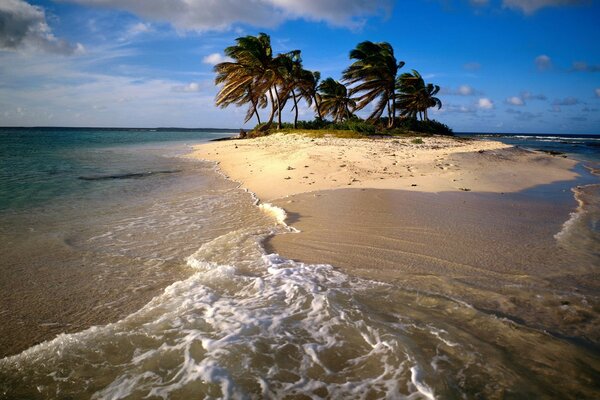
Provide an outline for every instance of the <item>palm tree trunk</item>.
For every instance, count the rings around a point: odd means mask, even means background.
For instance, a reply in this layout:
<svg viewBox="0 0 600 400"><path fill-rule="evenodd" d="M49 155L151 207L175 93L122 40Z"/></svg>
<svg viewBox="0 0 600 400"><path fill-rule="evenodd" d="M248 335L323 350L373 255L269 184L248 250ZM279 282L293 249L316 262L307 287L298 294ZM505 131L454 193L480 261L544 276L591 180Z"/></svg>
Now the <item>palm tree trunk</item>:
<svg viewBox="0 0 600 400"><path fill-rule="evenodd" d="M274 88L274 89L277 102L277 106L278 120L277 129L281 129L281 103L278 91L275 85Z"/></svg>
<svg viewBox="0 0 600 400"><path fill-rule="evenodd" d="M424 112L424 121L428 121L427 109L425 109Z"/></svg>
<svg viewBox="0 0 600 400"><path fill-rule="evenodd" d="M394 128L396 121L395 119L396 115L396 109L395 94L395 90L392 95L392 120L390 128Z"/></svg>
<svg viewBox="0 0 600 400"><path fill-rule="evenodd" d="M392 113L390 105L390 101L387 102L388 120L388 128L391 128L393 123L392 117Z"/></svg>
<svg viewBox="0 0 600 400"><path fill-rule="evenodd" d="M298 105L296 96L294 90L292 90L292 94L294 103L295 114L294 123L294 129L297 129L298 113Z"/></svg>
<svg viewBox="0 0 600 400"><path fill-rule="evenodd" d="M320 108L320 104L318 103L316 95L313 95L314 102L318 117L321 121L322 117L322 116Z"/></svg>
<svg viewBox="0 0 600 400"><path fill-rule="evenodd" d="M251 100L252 105L253 109L253 112L255 115L260 126L261 122L260 116L257 110L257 102L252 99Z"/></svg>
<svg viewBox="0 0 600 400"><path fill-rule="evenodd" d="M268 92L271 104L271 110L268 122L266 124L262 129L267 129L272 125L275 113L275 104L273 95L272 90L270 87Z"/></svg>

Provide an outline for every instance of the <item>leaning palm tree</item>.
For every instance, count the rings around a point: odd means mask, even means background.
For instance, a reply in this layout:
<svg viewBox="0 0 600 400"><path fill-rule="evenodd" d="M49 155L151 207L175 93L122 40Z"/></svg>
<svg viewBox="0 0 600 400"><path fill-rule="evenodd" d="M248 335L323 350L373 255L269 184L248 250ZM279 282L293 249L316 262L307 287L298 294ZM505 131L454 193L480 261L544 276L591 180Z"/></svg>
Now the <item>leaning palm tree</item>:
<svg viewBox="0 0 600 400"><path fill-rule="evenodd" d="M397 87L399 91L397 106L401 111L402 116L416 119L419 114L422 120L428 121L427 110L432 107L442 108L442 104L441 100L434 96L439 92L440 88L438 85L426 84L420 74L415 70L410 73L405 73L400 76L397 81Z"/></svg>
<svg viewBox="0 0 600 400"><path fill-rule="evenodd" d="M343 80L349 84L354 85L350 90L350 95L358 95L356 110L362 109L375 100L378 99L373 111L367 119L371 121L377 121L387 108L389 127L393 127L395 120L395 96L396 82L398 70L404 66L404 61L398 62L394 55L393 47L388 43L375 43L367 41L358 44L350 53L350 58L357 60L343 72Z"/></svg>
<svg viewBox="0 0 600 400"><path fill-rule="evenodd" d="M244 122L248 122L253 116L256 116L258 124L262 123L258 109L267 107L267 97L254 88L254 81L252 76L245 73L244 69L239 67L234 63L221 63L218 67L214 67L217 71L217 76L215 79L216 84L222 85L221 89L218 93L215 102L218 107L225 108L233 104L239 107L248 104L248 108Z"/></svg>
<svg viewBox="0 0 600 400"><path fill-rule="evenodd" d="M322 114L320 108L320 94L318 93L318 89L320 82L320 78L321 76L319 71L302 70L301 75L299 89L301 98L306 102L309 107L314 106L316 113L316 115L319 120L322 119Z"/></svg>
<svg viewBox="0 0 600 400"><path fill-rule="evenodd" d="M323 114L332 116L335 122L340 122L351 117L352 113L356 108L357 102L349 96L349 93L345 85L331 78L327 78L318 87L321 99L320 107Z"/></svg>
<svg viewBox="0 0 600 400"><path fill-rule="evenodd" d="M278 92L280 103L278 114L278 129L281 125L281 114L288 100L292 99L294 104L293 109L295 112L295 118L294 127L297 127L298 112L299 88L301 81L302 62L300 50L295 50L287 53L279 54L274 61L277 65L277 74Z"/></svg>
<svg viewBox="0 0 600 400"><path fill-rule="evenodd" d="M225 49L225 55L234 60L217 64L214 69L217 74L216 83L222 85L217 97L217 104L225 107L230 104L239 104L244 92L248 96L247 100L254 100L255 108L266 105L266 98L268 94L271 105L271 113L266 128L272 124L276 112L280 107L280 98L277 91L277 85L279 77L277 65L274 61L269 36L261 32L258 36L249 36L236 38L236 44ZM240 101L231 100L237 97ZM258 116L258 112L254 113Z"/></svg>

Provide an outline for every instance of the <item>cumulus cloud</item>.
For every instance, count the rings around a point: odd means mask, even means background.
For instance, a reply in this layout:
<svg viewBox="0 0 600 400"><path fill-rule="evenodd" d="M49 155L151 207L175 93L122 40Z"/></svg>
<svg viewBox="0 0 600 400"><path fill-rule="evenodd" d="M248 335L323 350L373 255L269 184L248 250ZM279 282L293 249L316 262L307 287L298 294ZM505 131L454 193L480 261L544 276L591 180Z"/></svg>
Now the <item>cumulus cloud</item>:
<svg viewBox="0 0 600 400"><path fill-rule="evenodd" d="M596 88L595 90L595 94L597 98L600 98L600 88Z"/></svg>
<svg viewBox="0 0 600 400"><path fill-rule="evenodd" d="M477 103L477 107L481 108L479 109L489 110L494 108L494 104L493 101L488 98L480 98Z"/></svg>
<svg viewBox="0 0 600 400"><path fill-rule="evenodd" d="M546 55L538 55L540 56L536 57L534 61L538 69L538 70L542 71L550 69L552 66L552 61L550 57Z"/></svg>
<svg viewBox="0 0 600 400"><path fill-rule="evenodd" d="M223 62L228 62L232 61L232 59L223 55L219 53L213 53L208 55L203 58L203 63L211 65L215 65L220 63Z"/></svg>
<svg viewBox="0 0 600 400"><path fill-rule="evenodd" d="M65 0L70 2L88 6L94 6L119 9L127 11L146 19L168 22L178 29L202 31L227 29L236 23L245 23L253 26L272 27L284 20L301 18L314 21L323 21L333 25L354 28L362 26L366 17L373 15L390 12L393 0L377 0L373 1L363 0L257 0L253 1L241 0L143 0Z"/></svg>
<svg viewBox="0 0 600 400"><path fill-rule="evenodd" d="M587 2L586 0L503 0L503 7L518 10L526 14L532 14L539 10L543 8L549 7L564 6L570 6L583 4Z"/></svg>
<svg viewBox="0 0 600 400"><path fill-rule="evenodd" d="M521 106L525 105L525 103L523 99L521 97L517 96L513 96L506 99L506 103L512 105L517 106Z"/></svg>
<svg viewBox="0 0 600 400"><path fill-rule="evenodd" d="M46 16L43 8L37 6L33 6L22 0L2 0L0 3L0 50L11 50L15 51L24 49L39 50L51 53L67 55L84 52L84 47L80 44L72 44L64 40L55 37L46 20Z"/></svg>

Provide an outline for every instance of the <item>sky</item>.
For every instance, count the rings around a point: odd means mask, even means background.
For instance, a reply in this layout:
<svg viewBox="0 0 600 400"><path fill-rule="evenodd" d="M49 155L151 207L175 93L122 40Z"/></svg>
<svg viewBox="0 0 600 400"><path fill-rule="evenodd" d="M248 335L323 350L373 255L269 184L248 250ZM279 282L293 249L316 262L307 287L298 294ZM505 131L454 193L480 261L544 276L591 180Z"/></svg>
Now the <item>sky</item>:
<svg viewBox="0 0 600 400"><path fill-rule="evenodd" d="M182 127L251 128L257 120L243 124L245 110L232 106L223 110L215 106L214 64L224 60L223 49L235 43L236 37L269 33L275 53L301 49L305 68L320 71L323 78L341 79L342 71L351 64L348 54L360 41L389 42L394 47L396 58L406 63L401 72L419 71L428 83L439 85L443 108L429 112L431 117L460 132L498 132L600 134L600 3L596 0L211 0L0 0L0 126ZM312 119L315 112L304 105L300 109L300 119ZM290 106L283 113L285 121L294 118Z"/></svg>

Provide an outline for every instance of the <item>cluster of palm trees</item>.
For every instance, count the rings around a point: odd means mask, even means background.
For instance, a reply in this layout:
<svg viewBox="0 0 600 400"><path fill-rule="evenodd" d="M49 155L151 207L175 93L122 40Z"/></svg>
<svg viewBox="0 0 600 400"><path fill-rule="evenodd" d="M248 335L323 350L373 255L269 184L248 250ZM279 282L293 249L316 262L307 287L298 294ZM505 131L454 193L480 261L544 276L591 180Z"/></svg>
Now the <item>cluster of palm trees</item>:
<svg viewBox="0 0 600 400"><path fill-rule="evenodd" d="M214 68L217 75L215 81L220 87L215 103L222 108L232 105L248 107L245 122L256 116L258 124L262 123L259 111L270 106L269 118L263 126L269 129L277 115L277 128L281 127L282 112L290 101L294 115L294 127L297 127L300 102L304 101L309 107L313 107L318 120L330 115L336 123L352 118L355 112L375 103L367 120L376 123L387 112L388 129L395 126L397 111L402 118L418 118L427 120L427 109L436 106L441 109L441 101L434 96L440 91L439 86L425 83L419 72L397 74L405 63L396 60L392 46L387 43L375 43L368 41L360 43L350 53L350 59L355 60L343 73L342 82L329 78L321 81L319 71L311 71L303 68L300 50L273 55L270 38L267 34L261 33L257 36L244 36L236 39L236 44L225 49L225 54L230 60L217 64Z"/></svg>

